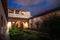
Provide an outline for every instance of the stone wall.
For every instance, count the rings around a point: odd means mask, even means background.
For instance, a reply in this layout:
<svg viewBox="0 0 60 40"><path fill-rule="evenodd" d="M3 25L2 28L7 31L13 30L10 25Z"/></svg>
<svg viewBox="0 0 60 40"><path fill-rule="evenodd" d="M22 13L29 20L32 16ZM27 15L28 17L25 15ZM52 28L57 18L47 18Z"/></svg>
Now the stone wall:
<svg viewBox="0 0 60 40"><path fill-rule="evenodd" d="M57 11L50 12L44 15L31 18L30 21L33 22L28 24L30 24L30 28L37 29L36 22L40 23L39 24L38 27L39 25L39 28L44 21L45 20L49 20L49 19L54 17L55 16L60 16L60 10L55 10Z"/></svg>
<svg viewBox="0 0 60 40"><path fill-rule="evenodd" d="M5 40L5 36L7 28L7 19L6 14L4 10L3 5L1 1L1 0L0 1L0 38L1 40ZM4 2L5 2L5 1L4 0Z"/></svg>

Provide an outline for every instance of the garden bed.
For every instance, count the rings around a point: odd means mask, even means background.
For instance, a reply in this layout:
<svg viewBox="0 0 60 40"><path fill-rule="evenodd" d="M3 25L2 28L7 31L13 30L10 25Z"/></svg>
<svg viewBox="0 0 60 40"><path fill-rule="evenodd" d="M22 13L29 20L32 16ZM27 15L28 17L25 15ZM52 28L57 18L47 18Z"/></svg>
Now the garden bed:
<svg viewBox="0 0 60 40"><path fill-rule="evenodd" d="M37 40L38 38L37 33L32 31L29 31L25 29L22 30L17 28L13 28L9 30L10 39L13 40Z"/></svg>

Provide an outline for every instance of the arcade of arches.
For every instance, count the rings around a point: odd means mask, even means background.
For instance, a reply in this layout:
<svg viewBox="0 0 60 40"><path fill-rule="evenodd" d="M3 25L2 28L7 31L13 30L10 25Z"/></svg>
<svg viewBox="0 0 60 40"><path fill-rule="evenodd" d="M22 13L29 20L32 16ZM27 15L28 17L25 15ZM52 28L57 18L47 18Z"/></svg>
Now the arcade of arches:
<svg viewBox="0 0 60 40"><path fill-rule="evenodd" d="M8 23L9 21L10 23L10 29L12 27L23 28L28 28L28 20L22 19L9 19Z"/></svg>

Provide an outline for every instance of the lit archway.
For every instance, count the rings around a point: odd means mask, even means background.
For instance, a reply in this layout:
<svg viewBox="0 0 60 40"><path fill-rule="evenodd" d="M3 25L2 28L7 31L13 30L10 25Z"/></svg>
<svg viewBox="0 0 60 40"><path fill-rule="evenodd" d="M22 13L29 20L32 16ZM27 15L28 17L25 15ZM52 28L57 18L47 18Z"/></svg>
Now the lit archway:
<svg viewBox="0 0 60 40"><path fill-rule="evenodd" d="M27 22L23 22L23 28L28 28L28 23Z"/></svg>

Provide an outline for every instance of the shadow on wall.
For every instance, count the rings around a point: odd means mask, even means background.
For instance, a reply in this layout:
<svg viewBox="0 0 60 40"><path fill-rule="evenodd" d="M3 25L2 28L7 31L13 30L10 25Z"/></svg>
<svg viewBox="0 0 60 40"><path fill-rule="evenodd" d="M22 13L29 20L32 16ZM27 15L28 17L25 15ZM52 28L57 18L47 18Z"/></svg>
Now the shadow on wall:
<svg viewBox="0 0 60 40"><path fill-rule="evenodd" d="M60 39L59 35L60 37L60 16L53 16L53 17L47 20L48 19L44 20L44 21L39 29L39 36L43 38L43 39L47 39L47 38L51 40L59 40Z"/></svg>

